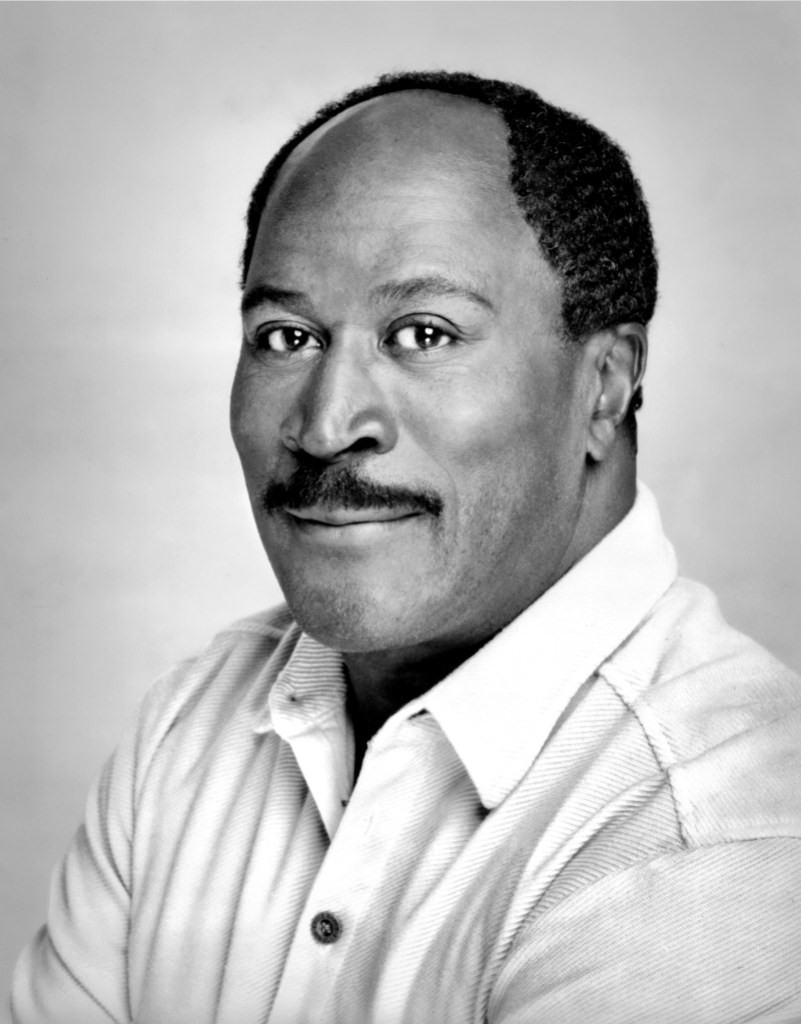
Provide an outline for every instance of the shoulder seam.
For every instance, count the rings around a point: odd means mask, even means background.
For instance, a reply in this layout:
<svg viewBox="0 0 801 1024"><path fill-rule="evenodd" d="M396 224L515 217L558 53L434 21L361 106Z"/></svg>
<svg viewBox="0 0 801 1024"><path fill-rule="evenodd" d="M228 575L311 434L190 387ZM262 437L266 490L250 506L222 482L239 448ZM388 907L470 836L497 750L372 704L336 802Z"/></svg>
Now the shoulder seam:
<svg viewBox="0 0 801 1024"><path fill-rule="evenodd" d="M606 683L637 723L653 755L657 765L667 782L676 815L676 820L678 825L679 835L683 848L688 849L692 847L685 825L685 816L676 792L671 770L669 765L665 763L651 733L633 702L629 701L606 673L603 666L599 670L599 675Z"/></svg>

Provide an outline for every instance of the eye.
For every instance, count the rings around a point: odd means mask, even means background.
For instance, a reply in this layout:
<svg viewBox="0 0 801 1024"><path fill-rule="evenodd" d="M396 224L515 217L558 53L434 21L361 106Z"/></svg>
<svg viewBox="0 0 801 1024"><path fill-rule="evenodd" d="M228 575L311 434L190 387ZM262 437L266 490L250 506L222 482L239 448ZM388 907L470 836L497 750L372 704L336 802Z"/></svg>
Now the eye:
<svg viewBox="0 0 801 1024"><path fill-rule="evenodd" d="M427 324L411 324L400 328L392 333L390 341L395 347L407 351L428 351L443 348L455 342L454 334L438 326Z"/></svg>
<svg viewBox="0 0 801 1024"><path fill-rule="evenodd" d="M309 331L299 327L283 325L275 327L265 328L258 332L255 339L256 348L282 354L289 354L322 348L322 346L318 338Z"/></svg>

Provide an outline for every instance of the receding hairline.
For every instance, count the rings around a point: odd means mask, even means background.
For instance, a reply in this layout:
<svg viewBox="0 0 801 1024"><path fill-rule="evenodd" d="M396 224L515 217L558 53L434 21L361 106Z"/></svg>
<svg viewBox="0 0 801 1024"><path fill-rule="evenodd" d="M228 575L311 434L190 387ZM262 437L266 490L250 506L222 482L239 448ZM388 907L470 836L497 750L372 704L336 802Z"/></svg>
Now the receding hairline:
<svg viewBox="0 0 801 1024"><path fill-rule="evenodd" d="M421 131L436 129L437 124L450 127L461 118L483 123L484 129L468 125L469 132L456 134L452 141L463 141L463 147L479 164L483 163L487 170L499 170L503 176L497 181L507 186L511 202L518 206L511 181L511 152L509 146L509 128L501 111L481 99L436 89L418 86L366 98L339 111L297 142L286 154L277 170L262 204L260 220L275 193L279 191L289 175L298 170L304 160L313 155L315 148L327 145L333 132L358 132L362 128L367 139L375 139L378 146L384 138L389 144L393 122L387 122L386 114L378 116L376 110L397 107L405 118L407 129L410 123ZM446 118L431 116L424 122L414 115L421 105L448 113ZM453 111L459 111L458 117L453 116ZM485 145L481 147L482 135Z"/></svg>
<svg viewBox="0 0 801 1024"><path fill-rule="evenodd" d="M292 134L272 157L252 192L246 219L246 241L240 261L241 270L240 283L243 288L252 253L253 245L262 214L287 163L306 140L347 112L380 99L386 99L407 93L432 94L455 101L470 101L494 114L504 137L507 154L511 157L511 125L505 107L485 93L484 87L494 84L520 89L540 102L545 102L532 90L504 82L497 82L467 73L451 72L402 72L395 74L381 75L376 82L352 91L339 99L324 105ZM253 214L258 212L258 217L253 224Z"/></svg>

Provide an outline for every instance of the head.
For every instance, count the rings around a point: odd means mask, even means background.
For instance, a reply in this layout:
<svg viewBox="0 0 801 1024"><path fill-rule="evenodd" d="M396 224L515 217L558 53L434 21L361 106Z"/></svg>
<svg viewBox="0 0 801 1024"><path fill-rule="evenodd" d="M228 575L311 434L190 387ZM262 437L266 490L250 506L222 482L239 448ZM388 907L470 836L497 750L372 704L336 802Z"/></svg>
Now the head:
<svg viewBox="0 0 801 1024"><path fill-rule="evenodd" d="M434 648L479 642L505 624L563 574L623 514L633 479L634 413L644 367L645 329L655 302L656 265L646 207L624 155L605 135L519 86L442 73L388 78L321 111L270 162L251 199L243 264L244 341L232 399L232 426L262 539L288 601L303 627L342 651Z"/></svg>

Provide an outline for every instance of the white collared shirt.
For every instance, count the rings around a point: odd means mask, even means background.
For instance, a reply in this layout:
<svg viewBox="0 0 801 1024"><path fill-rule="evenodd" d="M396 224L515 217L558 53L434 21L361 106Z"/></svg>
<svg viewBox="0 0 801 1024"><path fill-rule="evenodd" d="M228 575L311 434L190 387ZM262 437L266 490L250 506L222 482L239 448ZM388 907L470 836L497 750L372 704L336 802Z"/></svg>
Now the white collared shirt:
<svg viewBox="0 0 801 1024"><path fill-rule="evenodd" d="M536 602L452 674L393 715L371 740L354 788L352 734L345 710L346 684L340 656L299 632L284 610L239 622L157 685L90 795L85 822L55 876L48 924L22 956L15 978L14 1019L21 1024L120 1022L143 1024L551 1024L717 1024L801 1022L801 696L798 679L757 645L726 626L708 590L680 579L652 497L642 486L633 510L607 537Z"/></svg>

